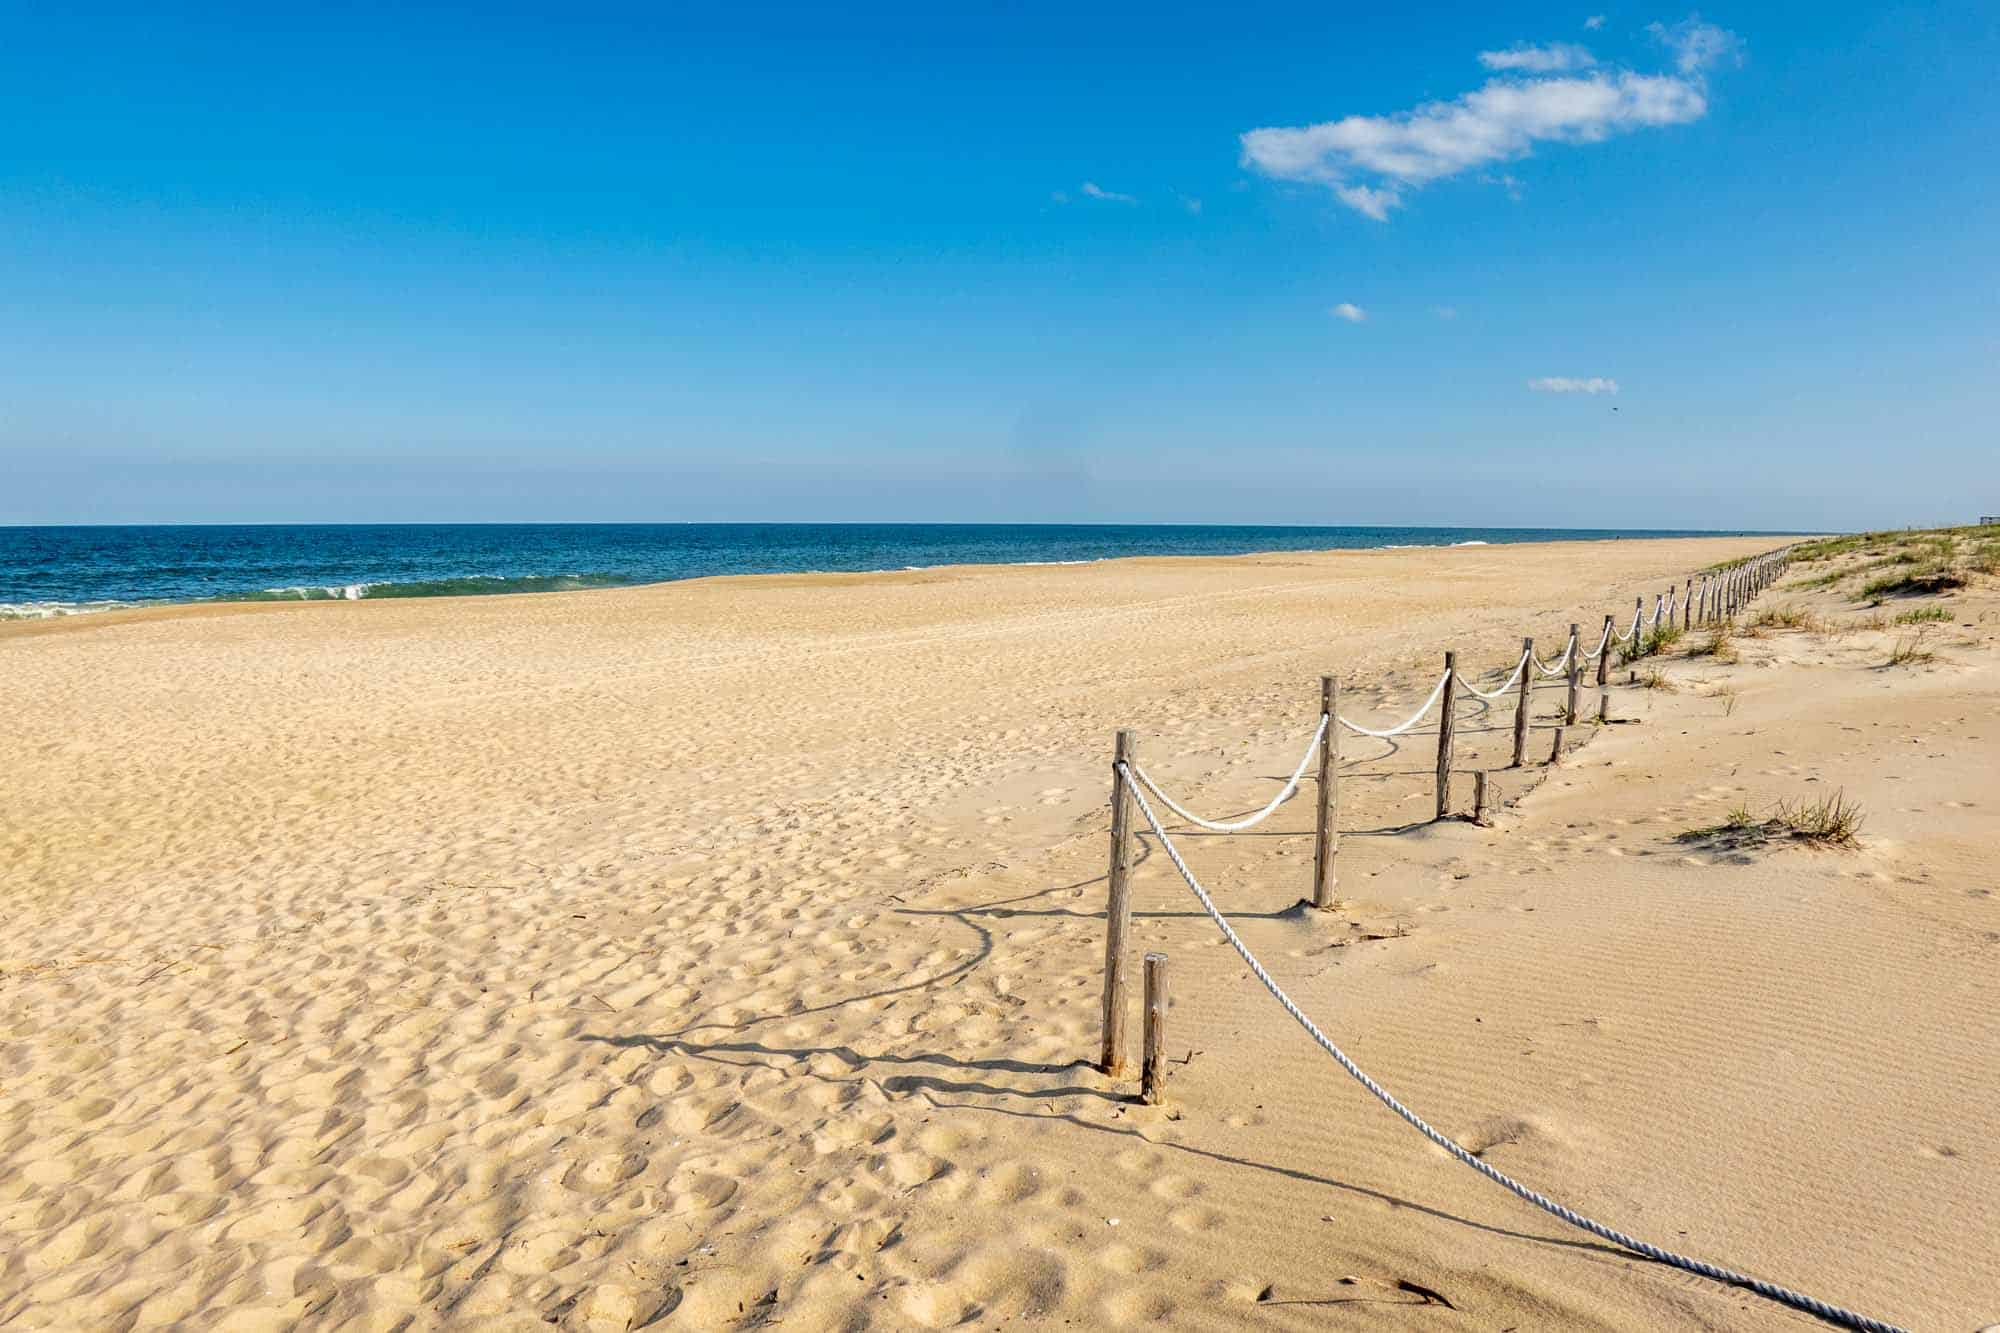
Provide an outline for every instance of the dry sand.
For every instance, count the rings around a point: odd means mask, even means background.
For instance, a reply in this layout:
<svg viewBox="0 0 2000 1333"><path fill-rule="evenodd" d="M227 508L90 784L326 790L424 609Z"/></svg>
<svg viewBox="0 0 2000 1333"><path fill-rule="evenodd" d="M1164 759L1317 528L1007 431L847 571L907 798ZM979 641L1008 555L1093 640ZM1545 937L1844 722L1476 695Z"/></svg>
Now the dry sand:
<svg viewBox="0 0 2000 1333"><path fill-rule="evenodd" d="M1145 1109L1096 1071L1108 746L1115 726L1137 727L1153 773L1205 812L1261 805L1308 737L1322 670L1341 672L1347 711L1391 718L1419 700L1445 647L1498 667L1528 631L1547 644L1711 562L1774 544L1717 538L715 580L613 592L106 615L0 629L9 736L0 814L0 1324L21 1328L1070 1327L1785 1328L1811 1320L1615 1251L1519 1203L1423 1142L1328 1062L1249 979L1156 853L1138 868L1136 946L1173 957L1171 1106ZM1251 944L1323 1025L1397 1094L1506 1171L1617 1226L1915 1327L1968 1330L2000 1316L1995 1254L2000 1237L2000 884L2000 614L1990 587L1956 596L1933 663L1883 671L1891 632L1748 639L1740 664L1669 662L1677 692L1618 687L1613 715L1553 772L1497 773L1498 826L1422 825L1433 741L1347 742L1341 912L1292 911L1309 884L1311 788L1253 834L1179 840ZM1675 843L1729 809L1839 788L1866 807L1862 847L1848 852ZM1507 718L1466 711L1467 766L1504 763ZM1781 589L1762 599L1842 607Z"/></svg>

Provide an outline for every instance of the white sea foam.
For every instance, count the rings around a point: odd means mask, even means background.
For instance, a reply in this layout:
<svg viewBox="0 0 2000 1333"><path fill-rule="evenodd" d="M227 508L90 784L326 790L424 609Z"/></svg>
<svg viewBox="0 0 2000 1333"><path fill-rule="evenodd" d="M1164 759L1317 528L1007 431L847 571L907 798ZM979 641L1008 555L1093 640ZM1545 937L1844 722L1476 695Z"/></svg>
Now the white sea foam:
<svg viewBox="0 0 2000 1333"><path fill-rule="evenodd" d="M110 600L83 602L40 602L0 603L0 621L48 619L127 608L138 604L130 602Z"/></svg>
<svg viewBox="0 0 2000 1333"><path fill-rule="evenodd" d="M267 588L265 592L270 595L295 597L301 600L359 600L367 596L368 589L378 585L370 583L356 583L343 585L325 585L317 586L301 585Z"/></svg>

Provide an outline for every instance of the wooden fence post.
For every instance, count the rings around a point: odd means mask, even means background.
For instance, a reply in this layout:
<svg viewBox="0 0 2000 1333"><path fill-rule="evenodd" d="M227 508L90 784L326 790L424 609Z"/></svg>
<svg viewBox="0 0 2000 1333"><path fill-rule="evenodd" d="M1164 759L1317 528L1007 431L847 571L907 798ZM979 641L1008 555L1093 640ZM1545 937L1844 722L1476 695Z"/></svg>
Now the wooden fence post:
<svg viewBox="0 0 2000 1333"><path fill-rule="evenodd" d="M1118 730L1115 740L1105 945L1105 957L1100 1070L1113 1077L1122 1077L1127 1070L1125 1031L1126 945L1130 927L1129 880L1135 841L1132 828L1133 804L1122 766L1136 762L1136 738L1131 730Z"/></svg>
<svg viewBox="0 0 2000 1333"><path fill-rule="evenodd" d="M1528 732L1531 682L1537 671L1533 658L1533 638L1523 639L1523 657L1517 706L1514 722L1514 744L1512 766L1517 768L1523 765L1525 758L1525 746Z"/></svg>
<svg viewBox="0 0 2000 1333"><path fill-rule="evenodd" d="M1597 662L1596 682L1600 698L1598 717L1599 724L1608 722L1608 673L1610 662L1610 632L1612 625L1612 614L1606 614L1604 621L1604 643Z"/></svg>
<svg viewBox="0 0 2000 1333"><path fill-rule="evenodd" d="M1693 581L1691 577L1686 581L1683 596L1683 630L1691 630L1693 623Z"/></svg>
<svg viewBox="0 0 2000 1333"><path fill-rule="evenodd" d="M1164 1102L1168 1072L1165 1051L1165 1025L1168 1002L1167 972L1168 956L1150 951L1144 958L1144 992L1145 1006L1143 1030L1142 1096L1145 1104L1157 1106Z"/></svg>
<svg viewBox="0 0 2000 1333"><path fill-rule="evenodd" d="M1442 692L1437 759L1436 786L1436 818L1441 820L1447 817L1450 807L1451 764L1454 738L1456 678L1455 665L1455 652L1445 652L1445 679Z"/></svg>
<svg viewBox="0 0 2000 1333"><path fill-rule="evenodd" d="M1321 704L1326 728L1320 749L1318 776L1318 792L1312 901L1315 908L1328 909L1335 905L1337 882L1339 725L1337 719L1337 679L1330 675L1321 677Z"/></svg>
<svg viewBox="0 0 2000 1333"><path fill-rule="evenodd" d="M1474 788L1473 823L1483 825L1487 822L1488 792L1488 774L1486 769L1479 769L1474 772Z"/></svg>
<svg viewBox="0 0 2000 1333"><path fill-rule="evenodd" d="M1565 725L1572 725L1576 723L1579 698L1580 668L1580 643L1577 624L1573 623L1570 628L1567 681L1567 700L1565 712Z"/></svg>

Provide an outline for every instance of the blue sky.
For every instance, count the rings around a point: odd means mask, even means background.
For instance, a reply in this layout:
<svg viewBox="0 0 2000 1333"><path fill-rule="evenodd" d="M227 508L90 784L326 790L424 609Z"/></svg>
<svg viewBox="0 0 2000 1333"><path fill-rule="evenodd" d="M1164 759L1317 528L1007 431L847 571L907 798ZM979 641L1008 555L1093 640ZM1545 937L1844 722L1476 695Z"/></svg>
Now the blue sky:
<svg viewBox="0 0 2000 1333"><path fill-rule="evenodd" d="M1838 527L1947 521L2000 506L2000 5L1735 4L1719 8L1438 5L1420 14L1332 6L674 7L384 9L13 7L0 48L0 521L1008 520Z"/></svg>

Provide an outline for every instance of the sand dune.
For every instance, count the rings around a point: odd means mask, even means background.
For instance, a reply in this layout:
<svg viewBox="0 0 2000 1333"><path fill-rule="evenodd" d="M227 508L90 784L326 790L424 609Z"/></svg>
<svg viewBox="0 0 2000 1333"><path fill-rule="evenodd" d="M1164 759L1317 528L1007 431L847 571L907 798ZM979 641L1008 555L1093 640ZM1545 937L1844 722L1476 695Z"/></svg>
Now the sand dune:
<svg viewBox="0 0 2000 1333"><path fill-rule="evenodd" d="M1096 1070L1110 735L1133 726L1152 774L1205 812L1252 810L1287 776L1316 719L1318 674L1338 670L1353 712L1396 717L1421 701L1446 646L1493 668L1709 564L1775 543L1714 538L734 579L551 596L119 613L0 629L12 741L0 806L0 1324L23 1328L893 1328L971 1326L1782 1328L1811 1320L1621 1253L1520 1204L1420 1140L1310 1046L1231 955L1153 847L1137 871L1135 944L1173 957L1170 1105L1148 1109ZM2000 1317L1992 1254L2000 1233L2000 899L1991 866L2000 831L2000 596L1981 586L1952 597L1933 661L1883 669L1896 629L1746 638L1738 662L1673 658L1669 690L1616 685L1613 727L1575 729L1562 766L1496 773L1496 827L1430 823L1431 737L1346 742L1340 912L1299 913L1312 865L1308 796L1246 835L1175 835L1250 944L1325 1027L1393 1091L1504 1171L1629 1231L1918 1328L1972 1329ZM1844 852L1675 838L1728 812L1839 788L1866 808L1862 846ZM1505 764L1509 719L1469 701L1459 724L1466 767ZM1833 591L1764 594L1852 620Z"/></svg>

